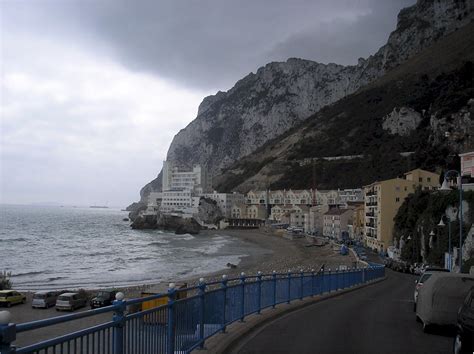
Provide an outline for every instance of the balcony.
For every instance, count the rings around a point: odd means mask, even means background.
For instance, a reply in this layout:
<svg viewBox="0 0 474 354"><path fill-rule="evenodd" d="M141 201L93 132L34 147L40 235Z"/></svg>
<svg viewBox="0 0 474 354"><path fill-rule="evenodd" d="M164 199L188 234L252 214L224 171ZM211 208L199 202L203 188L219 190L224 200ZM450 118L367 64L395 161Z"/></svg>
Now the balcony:
<svg viewBox="0 0 474 354"><path fill-rule="evenodd" d="M371 211L373 212L367 212L366 215L368 217L375 217L375 212Z"/></svg>

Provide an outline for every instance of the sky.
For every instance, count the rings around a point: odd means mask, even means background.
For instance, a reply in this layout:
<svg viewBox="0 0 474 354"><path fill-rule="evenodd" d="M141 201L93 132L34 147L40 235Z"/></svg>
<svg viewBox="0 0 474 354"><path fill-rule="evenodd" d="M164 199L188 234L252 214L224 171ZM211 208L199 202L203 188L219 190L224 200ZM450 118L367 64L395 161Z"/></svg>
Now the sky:
<svg viewBox="0 0 474 354"><path fill-rule="evenodd" d="M52 202L69 205L106 205L123 207L139 199L139 189L158 175L173 137L196 117L199 104L205 96L230 89L236 81L272 61L283 61L290 57L297 57L325 63L356 64L358 58L369 56L385 43L390 32L395 29L399 9L412 5L414 0L161 0L0 0L0 203L23 204Z"/></svg>

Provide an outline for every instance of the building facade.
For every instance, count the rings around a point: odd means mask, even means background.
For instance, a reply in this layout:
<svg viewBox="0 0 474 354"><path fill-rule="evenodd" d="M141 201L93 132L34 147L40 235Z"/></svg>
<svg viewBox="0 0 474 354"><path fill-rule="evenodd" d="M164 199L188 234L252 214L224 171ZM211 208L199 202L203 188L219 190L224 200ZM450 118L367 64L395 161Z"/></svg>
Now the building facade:
<svg viewBox="0 0 474 354"><path fill-rule="evenodd" d="M367 246L378 251L382 251L386 252L388 247L393 244L393 236L394 218L399 208L407 196L415 191L419 187L428 190L433 190L437 188L439 184L439 175L428 171L417 169L404 174L405 178L396 178L388 180L376 182L364 187L365 203L365 221L364 238Z"/></svg>
<svg viewBox="0 0 474 354"><path fill-rule="evenodd" d="M348 225L349 238L354 241L364 241L365 215L365 206L363 201L361 202L351 202L348 207L353 209L353 214L351 219Z"/></svg>
<svg viewBox="0 0 474 354"><path fill-rule="evenodd" d="M176 212L190 214L196 213L198 209L200 196L204 193L208 192L210 186L207 177L207 172L198 165L193 167L192 171L181 171L170 163L164 160L163 165L162 192L162 198L160 211L166 213Z"/></svg>
<svg viewBox="0 0 474 354"><path fill-rule="evenodd" d="M342 240L342 233L344 232L348 233L348 225L353 213L352 209L333 208L328 210L323 216L323 236L331 237L338 240Z"/></svg>
<svg viewBox="0 0 474 354"><path fill-rule="evenodd" d="M163 162L162 183L162 191L175 190L191 190L201 194L210 192L210 181L208 178L206 170L199 165L194 166L191 171L183 171L166 161Z"/></svg>
<svg viewBox="0 0 474 354"><path fill-rule="evenodd" d="M234 205L241 205L245 203L245 196L242 194L234 192L235 193L218 193L215 191L212 193L208 193L203 195L203 196L216 201L217 205L221 211L224 216L228 218L232 216L232 209Z"/></svg>

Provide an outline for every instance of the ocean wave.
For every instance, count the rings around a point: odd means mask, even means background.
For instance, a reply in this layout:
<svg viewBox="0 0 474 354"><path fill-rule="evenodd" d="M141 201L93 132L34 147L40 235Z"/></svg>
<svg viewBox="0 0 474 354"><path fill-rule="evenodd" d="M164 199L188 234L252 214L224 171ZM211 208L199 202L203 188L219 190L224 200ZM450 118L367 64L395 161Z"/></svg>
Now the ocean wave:
<svg viewBox="0 0 474 354"><path fill-rule="evenodd" d="M171 242L169 241L163 240L161 241L154 241L148 244L150 246L160 246L164 244L168 244Z"/></svg>
<svg viewBox="0 0 474 354"><path fill-rule="evenodd" d="M0 242L27 242L28 240L22 237L18 238L14 238L4 239L0 239Z"/></svg>
<svg viewBox="0 0 474 354"><path fill-rule="evenodd" d="M195 237L189 234L185 234L181 235L173 235L173 239L183 240L188 241L186 240L191 240L195 239Z"/></svg>
<svg viewBox="0 0 474 354"><path fill-rule="evenodd" d="M68 277L63 277L60 276L56 277L47 278L47 281L53 282L52 281L63 279L65 279Z"/></svg>
<svg viewBox="0 0 474 354"><path fill-rule="evenodd" d="M12 278L28 276L33 275L35 275L47 273L48 272L42 271L33 271L31 272L19 273L13 274L12 272Z"/></svg>
<svg viewBox="0 0 474 354"><path fill-rule="evenodd" d="M113 252L108 251L106 252L101 252L87 253L87 256L99 256L108 255L112 255L115 253Z"/></svg>
<svg viewBox="0 0 474 354"><path fill-rule="evenodd" d="M153 259L153 257L141 256L137 257L135 257L130 259L130 261L137 261L148 260Z"/></svg>

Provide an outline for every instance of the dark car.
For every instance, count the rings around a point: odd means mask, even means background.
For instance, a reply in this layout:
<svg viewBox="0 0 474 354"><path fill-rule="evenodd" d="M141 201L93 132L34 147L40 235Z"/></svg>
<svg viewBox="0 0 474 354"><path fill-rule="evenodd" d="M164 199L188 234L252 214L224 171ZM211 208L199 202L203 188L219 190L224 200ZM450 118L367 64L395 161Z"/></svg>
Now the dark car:
<svg viewBox="0 0 474 354"><path fill-rule="evenodd" d="M112 305L113 301L115 300L115 296L117 292L116 290L102 290L97 293L96 297L92 298L90 302L91 309L92 308L98 308L107 306Z"/></svg>
<svg viewBox="0 0 474 354"><path fill-rule="evenodd" d="M466 297L463 304L460 308L458 314L457 327L456 334L453 345L453 353L457 354L470 353L474 353L474 286L469 292Z"/></svg>

